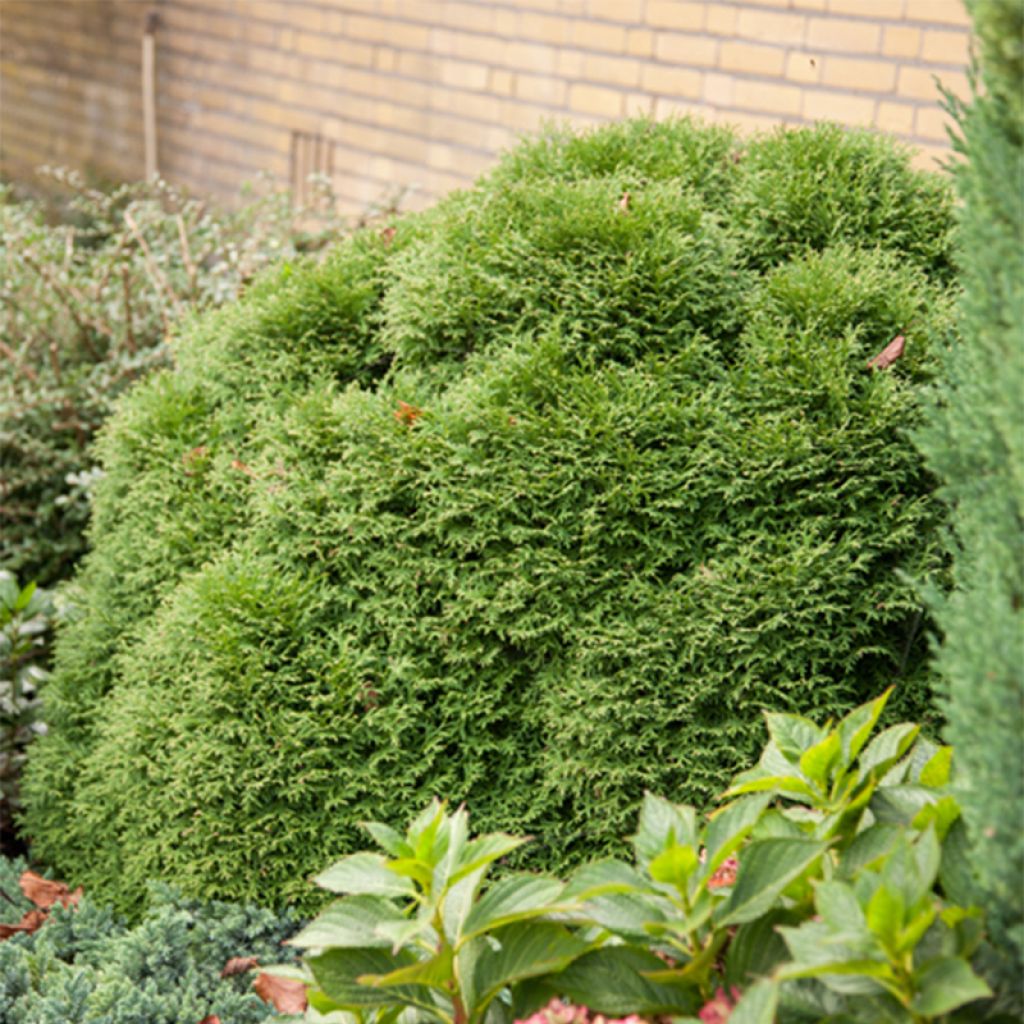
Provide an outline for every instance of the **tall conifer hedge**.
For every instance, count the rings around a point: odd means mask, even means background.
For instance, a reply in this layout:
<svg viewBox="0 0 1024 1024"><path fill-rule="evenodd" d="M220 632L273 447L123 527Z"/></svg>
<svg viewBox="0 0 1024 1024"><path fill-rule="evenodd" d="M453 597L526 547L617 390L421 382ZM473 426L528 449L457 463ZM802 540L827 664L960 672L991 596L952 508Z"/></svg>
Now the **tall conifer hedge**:
<svg viewBox="0 0 1024 1024"><path fill-rule="evenodd" d="M1019 989L1024 975L1024 6L1017 0L976 0L970 4L979 48L980 76L973 102L959 112L960 148L967 158L958 171L958 185L963 204L960 220L961 342L946 353L942 388L919 441L951 507L955 588L935 610L942 637L937 659L949 741L955 745L963 786L963 813L972 834L977 869L988 895L988 912L995 939L1015 959L1006 967Z"/></svg>
<svg viewBox="0 0 1024 1024"><path fill-rule="evenodd" d="M105 470L91 529L93 548L73 590L80 617L64 630L46 701L51 730L30 758L25 825L39 854L74 882L131 906L151 878L172 879L188 893L271 902L309 897L304 877L359 842L359 820L406 821L433 793L470 803L477 831L534 832L536 856L555 869L623 841L644 788L703 804L760 748L762 708L839 713L896 683L895 715L928 717L929 695L921 610L908 579L942 570L932 479L908 439L951 322L951 192L942 178L911 170L905 153L883 138L828 126L741 142L720 128L638 121L579 136L557 132L523 145L477 186L383 232L356 235L318 267L295 262L265 277L239 304L195 321L174 344L176 368L138 385L105 431L99 448ZM907 337L905 355L884 371L866 365L899 332Z"/></svg>

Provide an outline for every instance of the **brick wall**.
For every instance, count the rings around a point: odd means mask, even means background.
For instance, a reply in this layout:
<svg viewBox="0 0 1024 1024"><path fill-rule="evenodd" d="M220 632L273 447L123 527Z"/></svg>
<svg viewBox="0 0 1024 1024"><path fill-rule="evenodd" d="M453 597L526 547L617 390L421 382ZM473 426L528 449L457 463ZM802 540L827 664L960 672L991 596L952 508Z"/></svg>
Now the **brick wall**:
<svg viewBox="0 0 1024 1024"><path fill-rule="evenodd" d="M969 35L962 0L298 0L0 0L0 170L19 177L40 161L73 162L114 176L142 174L139 40L147 10L158 10L158 97L160 170L171 179L226 197L261 169L286 182L300 168L330 171L346 204L359 209L396 186L416 186L406 205L421 206L490 167L497 152L547 119L589 124L640 112L660 118L687 112L747 129L828 119L891 131L920 149L918 161L929 165L946 151L945 118L933 76L958 93L965 93Z"/></svg>

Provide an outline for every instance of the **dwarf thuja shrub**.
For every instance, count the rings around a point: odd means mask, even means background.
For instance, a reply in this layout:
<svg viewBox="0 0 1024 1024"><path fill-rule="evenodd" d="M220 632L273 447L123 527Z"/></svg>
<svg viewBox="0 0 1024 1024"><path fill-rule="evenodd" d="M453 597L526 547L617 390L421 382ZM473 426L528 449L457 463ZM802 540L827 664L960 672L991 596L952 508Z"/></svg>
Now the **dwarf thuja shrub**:
<svg viewBox="0 0 1024 1024"><path fill-rule="evenodd" d="M939 475L953 526L954 587L947 600L934 602L941 639L936 658L942 703L948 715L948 735L963 753L961 795L979 869L985 883L993 929L1007 955L1006 973L1020 993L1024 959L1024 755L1024 461L1024 350L1021 325L1024 321L1024 197L1019 186L1024 179L1024 9L1010 0L985 0L970 4L980 48L979 88L969 107L956 107L960 129L958 148L966 157L956 173L962 201L959 261L963 294L959 313L964 342L944 352L945 371L919 442L931 468Z"/></svg>
<svg viewBox="0 0 1024 1024"><path fill-rule="evenodd" d="M289 956L280 943L297 928L297 920L262 909L186 899L163 886L153 888L151 904L143 919L130 925L87 893L76 908L53 907L46 922L33 933L16 934L0 943L0 1024L189 1024L214 1016L233 1024L262 1024L278 1017L252 990L253 975L247 971L221 978L221 971L232 957L254 957L262 963L276 963ZM12 922L33 905L21 898L17 880L25 865L20 860L0 860L0 886L18 905L0 910L0 920Z"/></svg>
<svg viewBox="0 0 1024 1024"><path fill-rule="evenodd" d="M303 876L359 845L359 820L404 820L436 794L470 802L478 829L534 833L533 861L557 869L619 846L645 788L706 804L761 744L761 709L840 714L895 680L894 713L929 716L921 615L907 578L942 570L931 481L906 437L951 318L945 271L950 202L946 189L875 137L823 129L740 144L718 130L680 123L617 126L582 137L553 134L514 153L488 178L424 215L348 240L320 267L295 264L266 276L242 302L196 322L177 344L177 369L141 383L103 433L92 550L72 589L81 615L64 629L46 699L50 730L29 759L24 823L38 855L127 908L144 898L146 878L171 878L189 894L310 901ZM752 210L764 182L764 149L831 153L818 188L835 230L809 231L797 215L777 243L752 245ZM872 176L901 201L882 232L852 216ZM907 336L906 355L883 373L865 365L900 330ZM909 233L932 246L900 247Z"/></svg>

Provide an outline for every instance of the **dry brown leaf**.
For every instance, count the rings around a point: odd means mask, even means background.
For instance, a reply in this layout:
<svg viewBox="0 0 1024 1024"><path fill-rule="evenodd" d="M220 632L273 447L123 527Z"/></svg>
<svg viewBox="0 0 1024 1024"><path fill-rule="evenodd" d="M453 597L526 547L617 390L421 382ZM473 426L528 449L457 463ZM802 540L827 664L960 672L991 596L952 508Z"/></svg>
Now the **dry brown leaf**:
<svg viewBox="0 0 1024 1024"><path fill-rule="evenodd" d="M396 227L390 226L383 229L380 233L380 238L385 246L389 246L392 242L396 233Z"/></svg>
<svg viewBox="0 0 1024 1024"><path fill-rule="evenodd" d="M248 957L237 957L229 959L222 970L220 975L222 978L245 973L257 966L259 962L257 957L250 956Z"/></svg>
<svg viewBox="0 0 1024 1024"><path fill-rule="evenodd" d="M398 408L394 414L397 421L410 427L417 419L423 415L422 410L406 402L398 401Z"/></svg>
<svg viewBox="0 0 1024 1024"><path fill-rule="evenodd" d="M64 907L77 904L83 894L80 886L74 893L69 891L68 887L65 883L46 879L32 871L26 871L20 877L19 884L25 896L39 908L45 910L50 908L59 901Z"/></svg>
<svg viewBox="0 0 1024 1024"><path fill-rule="evenodd" d="M271 1004L279 1011L287 1013L303 1013L307 1007L306 985L301 981L260 973L253 983L253 988L263 1001Z"/></svg>
<svg viewBox="0 0 1024 1024"><path fill-rule="evenodd" d="M618 208L621 213L628 213L630 205L631 197L629 191L625 191L618 203Z"/></svg>
<svg viewBox="0 0 1024 1024"><path fill-rule="evenodd" d="M903 355L905 344L905 339L903 335L897 335L884 349L868 362L867 366L874 369L883 370L887 368Z"/></svg>
<svg viewBox="0 0 1024 1024"><path fill-rule="evenodd" d="M231 468L244 473L252 478L258 478L258 474L239 459L234 459L231 464Z"/></svg>
<svg viewBox="0 0 1024 1024"><path fill-rule="evenodd" d="M31 910L25 913L21 921L17 924L0 924L0 941L5 940L19 932L33 933L46 921L48 914L43 910Z"/></svg>

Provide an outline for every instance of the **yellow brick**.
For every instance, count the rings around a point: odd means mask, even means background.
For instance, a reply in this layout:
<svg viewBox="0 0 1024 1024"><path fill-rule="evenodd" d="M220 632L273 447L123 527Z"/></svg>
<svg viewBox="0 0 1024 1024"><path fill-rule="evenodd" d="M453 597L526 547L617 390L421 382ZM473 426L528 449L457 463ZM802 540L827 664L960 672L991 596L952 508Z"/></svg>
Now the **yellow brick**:
<svg viewBox="0 0 1024 1024"><path fill-rule="evenodd" d="M649 57L654 55L655 36L652 31L641 29L630 29L627 34L626 52L632 56Z"/></svg>
<svg viewBox="0 0 1024 1024"><path fill-rule="evenodd" d="M785 62L785 52L782 48L745 43L723 41L721 45L718 66L724 69L764 75L777 75L782 72Z"/></svg>
<svg viewBox="0 0 1024 1024"><path fill-rule="evenodd" d="M631 93L626 96L625 105L625 115L628 117L635 117L648 116L652 114L654 109L654 98L646 93Z"/></svg>
<svg viewBox="0 0 1024 1024"><path fill-rule="evenodd" d="M937 101L940 95L939 87L936 83L937 78L945 88L949 89L962 98L969 96L969 83L965 73L944 71L939 73L930 70L905 66L900 69L897 84L897 93L904 97Z"/></svg>
<svg viewBox="0 0 1024 1024"><path fill-rule="evenodd" d="M455 28L468 31L489 32L493 31L496 13L490 4L447 2L443 4L433 3L426 5L425 0L421 0L421 6L430 6L432 18L439 16L443 23Z"/></svg>
<svg viewBox="0 0 1024 1024"><path fill-rule="evenodd" d="M567 43L572 39L573 23L568 19L527 12L522 12L520 16L519 31L523 38L554 45L561 45Z"/></svg>
<svg viewBox="0 0 1024 1024"><path fill-rule="evenodd" d="M640 85L641 63L635 59L610 57L588 54L584 56L583 76L590 81L618 85L628 87L634 87Z"/></svg>
<svg viewBox="0 0 1024 1024"><path fill-rule="evenodd" d="M374 60L374 66L382 71L389 72L395 70L397 66L397 55L396 51L388 47L377 47L375 51Z"/></svg>
<svg viewBox="0 0 1024 1024"><path fill-rule="evenodd" d="M656 54L658 59L691 66L714 66L716 62L718 45L717 41L696 35L665 32L658 35L656 41Z"/></svg>
<svg viewBox="0 0 1024 1024"><path fill-rule="evenodd" d="M734 76L710 72L704 76L703 95L704 100L716 107L727 107L733 105L733 94L735 81Z"/></svg>
<svg viewBox="0 0 1024 1024"><path fill-rule="evenodd" d="M894 86L896 81L896 65L881 61L846 58L829 56L824 59L823 79L824 84L845 88L873 92L890 92Z"/></svg>
<svg viewBox="0 0 1024 1024"><path fill-rule="evenodd" d="M801 91L799 87L744 79L736 79L733 90L734 102L737 107L757 111L761 111L779 114L799 114L801 109Z"/></svg>
<svg viewBox="0 0 1024 1024"><path fill-rule="evenodd" d="M620 26L587 21L578 21L573 24L572 41L573 45L586 49L590 49L620 53L625 51L627 36L626 29Z"/></svg>
<svg viewBox="0 0 1024 1024"><path fill-rule="evenodd" d="M827 7L828 11L838 14L846 14L885 20L900 20L902 16L903 0L828 0Z"/></svg>
<svg viewBox="0 0 1024 1024"><path fill-rule="evenodd" d="M642 86L647 92L690 98L698 98L702 92L702 74L690 68L650 64L643 68Z"/></svg>
<svg viewBox="0 0 1024 1024"><path fill-rule="evenodd" d="M483 64L453 60L449 58L441 61L441 79L444 84L457 88L463 88L473 90L483 90L487 87L489 72L488 66Z"/></svg>
<svg viewBox="0 0 1024 1024"><path fill-rule="evenodd" d="M552 47L536 43L510 42L505 46L505 62L511 68L537 73L554 73L557 67L559 51Z"/></svg>
<svg viewBox="0 0 1024 1024"><path fill-rule="evenodd" d="M810 47L839 52L853 52L876 53L880 45L881 29L877 23L835 18L811 18L808 25L807 43Z"/></svg>
<svg viewBox="0 0 1024 1024"><path fill-rule="evenodd" d="M489 91L501 95L512 95L515 88L515 83L514 76L508 71L496 69L492 69L490 78Z"/></svg>
<svg viewBox="0 0 1024 1024"><path fill-rule="evenodd" d="M913 133L915 107L912 105L886 101L880 101L875 118L875 125L885 131L905 135Z"/></svg>
<svg viewBox="0 0 1024 1024"><path fill-rule="evenodd" d="M644 4L644 0L588 0L586 11L591 17L603 20L637 23L642 20Z"/></svg>
<svg viewBox="0 0 1024 1024"><path fill-rule="evenodd" d="M737 22L737 10L732 7L723 6L718 3L712 3L708 6L706 18L706 30L712 34L720 36L731 36L735 33Z"/></svg>
<svg viewBox="0 0 1024 1024"><path fill-rule="evenodd" d="M916 169L934 171L944 170L945 166L951 155L948 147L924 145L918 146L910 164Z"/></svg>
<svg viewBox="0 0 1024 1024"><path fill-rule="evenodd" d="M736 32L739 36L759 42L773 42L796 46L803 42L807 22L803 15L755 10L740 8Z"/></svg>
<svg viewBox="0 0 1024 1024"><path fill-rule="evenodd" d="M622 92L596 86L580 84L575 84L570 88L569 105L571 109L582 113L610 117L621 117L624 107L624 98Z"/></svg>
<svg viewBox="0 0 1024 1024"><path fill-rule="evenodd" d="M517 73L515 80L515 95L522 100L557 105L564 104L567 90L567 86L564 80L550 76L542 76Z"/></svg>
<svg viewBox="0 0 1024 1024"><path fill-rule="evenodd" d="M924 60L929 62L961 66L967 66L969 59L969 35L965 32L938 30L929 30L924 33L924 37L921 55Z"/></svg>
<svg viewBox="0 0 1024 1024"><path fill-rule="evenodd" d="M961 0L905 0L904 19L911 21L918 21L933 24L937 23L954 25L966 27L970 25L970 19Z"/></svg>
<svg viewBox="0 0 1024 1024"><path fill-rule="evenodd" d="M704 27L706 5L702 3L685 2L685 0L649 0L647 7L646 18L647 23L657 28L680 29L700 29Z"/></svg>
<svg viewBox="0 0 1024 1024"><path fill-rule="evenodd" d="M924 138L944 141L948 139L946 128L952 123L945 111L938 107L931 105L917 109L915 121L915 135Z"/></svg>
<svg viewBox="0 0 1024 1024"><path fill-rule="evenodd" d="M566 79L576 79L583 77L584 55L578 51L572 50L562 50L557 53L557 73Z"/></svg>
<svg viewBox="0 0 1024 1024"><path fill-rule="evenodd" d="M883 38L882 53L888 56L911 57L917 57L919 53L921 44L921 30L910 26L892 26L885 29Z"/></svg>
<svg viewBox="0 0 1024 1024"><path fill-rule="evenodd" d="M804 83L815 83L821 81L822 65L822 59L806 52L794 52L790 53L787 59L785 77L789 80Z"/></svg>
<svg viewBox="0 0 1024 1024"><path fill-rule="evenodd" d="M656 101L654 109L655 117L660 120L676 117L691 116L704 117L709 113L709 109L702 104L660 97Z"/></svg>
<svg viewBox="0 0 1024 1024"><path fill-rule="evenodd" d="M872 98L846 95L841 93L827 93L807 89L804 93L802 113L804 117L811 120L821 120L834 121L845 124L869 125L873 123L876 100Z"/></svg>
<svg viewBox="0 0 1024 1024"><path fill-rule="evenodd" d="M763 132L776 127L785 122L784 117L736 111L726 111L721 113L719 120L723 123L732 125L745 134L756 132Z"/></svg>

